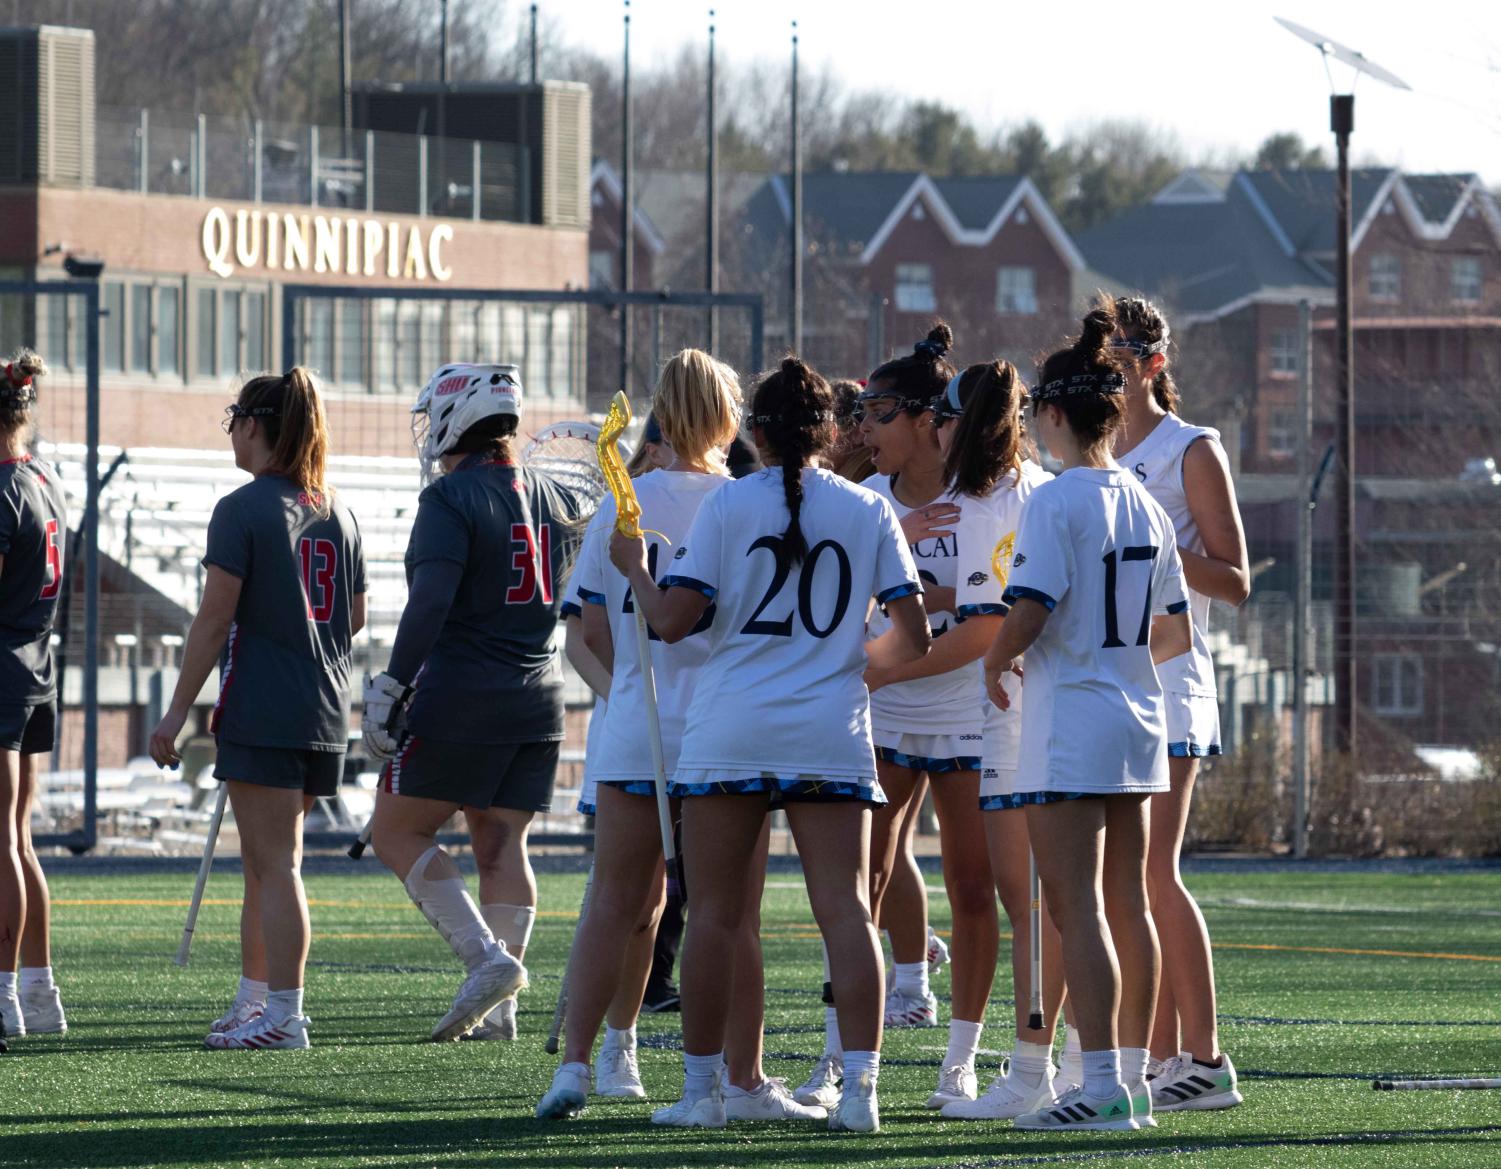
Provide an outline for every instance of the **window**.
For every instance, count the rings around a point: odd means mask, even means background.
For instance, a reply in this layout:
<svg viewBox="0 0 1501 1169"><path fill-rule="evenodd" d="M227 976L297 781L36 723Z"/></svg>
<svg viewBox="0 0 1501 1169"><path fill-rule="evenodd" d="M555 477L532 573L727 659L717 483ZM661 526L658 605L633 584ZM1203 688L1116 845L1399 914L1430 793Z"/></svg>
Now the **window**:
<svg viewBox="0 0 1501 1169"><path fill-rule="evenodd" d="M572 326L573 314L571 308L559 306L551 311L551 379L550 392L553 397L566 397L572 393L572 353L573 331Z"/></svg>
<svg viewBox="0 0 1501 1169"><path fill-rule="evenodd" d="M895 271L895 287L894 302L897 310L905 312L928 313L936 311L936 300L934 295L932 269L928 264L897 264Z"/></svg>
<svg viewBox="0 0 1501 1169"><path fill-rule="evenodd" d="M125 352L125 286L118 282L106 282L103 291L103 307L105 314L101 329L103 336L103 368L108 371L123 371Z"/></svg>
<svg viewBox="0 0 1501 1169"><path fill-rule="evenodd" d="M1372 654L1372 708L1376 713L1391 715L1417 715L1423 712L1423 660L1414 654Z"/></svg>
<svg viewBox="0 0 1501 1169"><path fill-rule="evenodd" d="M589 280L591 289L613 289L615 285L615 252L608 250L596 250L589 253Z"/></svg>
<svg viewBox="0 0 1501 1169"><path fill-rule="evenodd" d="M1298 419L1295 411L1286 409L1273 409L1270 413L1268 421L1266 451L1269 456L1278 457L1286 457L1296 453L1298 438Z"/></svg>
<svg viewBox="0 0 1501 1169"><path fill-rule="evenodd" d="M131 284L130 289L130 367L132 371L150 372L151 368L151 343L152 327L151 310L152 286L145 284Z"/></svg>
<svg viewBox="0 0 1501 1169"><path fill-rule="evenodd" d="M180 338L180 293L178 287L162 286L157 291L157 372L176 375L180 370L179 354Z"/></svg>
<svg viewBox="0 0 1501 1169"><path fill-rule="evenodd" d="M241 372L240 351L240 332L241 294L236 291L223 292L220 298L218 335L219 343L217 368L221 375L234 376Z"/></svg>
<svg viewBox="0 0 1501 1169"><path fill-rule="evenodd" d="M1273 376L1281 376L1296 375L1300 369L1300 356L1297 330L1287 329L1276 329L1271 332L1269 349L1270 371Z"/></svg>
<svg viewBox="0 0 1501 1169"><path fill-rule="evenodd" d="M70 344L72 340L69 328L69 317L78 315L71 305L72 297L64 294L40 297L38 302L43 305L47 323L46 332L45 354L49 365L54 365L60 368L71 368L79 351Z"/></svg>
<svg viewBox="0 0 1501 1169"><path fill-rule="evenodd" d="M1481 258L1474 256L1462 256L1453 259L1451 269L1451 296L1456 303L1473 304L1481 301L1483 289L1483 274Z"/></svg>
<svg viewBox="0 0 1501 1169"><path fill-rule="evenodd" d="M217 311L217 290L211 287L199 288L197 296L196 353L195 372L199 377L214 377L216 372L215 346Z"/></svg>
<svg viewBox="0 0 1501 1169"><path fill-rule="evenodd" d="M243 296L244 324L244 367L249 370L258 371L268 368L265 351L265 320L266 292L245 292Z"/></svg>
<svg viewBox="0 0 1501 1169"><path fill-rule="evenodd" d="M544 307L526 309L526 330L524 346L525 355L521 363L523 370L523 386L534 396L548 394L548 362L549 354L550 314Z"/></svg>
<svg viewBox="0 0 1501 1169"><path fill-rule="evenodd" d="M421 321L419 304L408 301L397 302L396 331L397 348L396 355L396 385L403 392L424 384L425 373L422 368L420 345Z"/></svg>
<svg viewBox="0 0 1501 1169"><path fill-rule="evenodd" d="M326 382L332 380L334 372L335 301L320 298L305 301L308 365Z"/></svg>
<svg viewBox="0 0 1501 1169"><path fill-rule="evenodd" d="M364 387L367 381L365 370L365 335L364 318L365 302L354 300L340 301L338 320L337 347L338 366L337 379L341 384L356 387Z"/></svg>
<svg viewBox="0 0 1501 1169"><path fill-rule="evenodd" d="M1029 267L1003 267L998 268L997 285L997 312L1003 314L1036 314L1038 310L1035 285L1035 271Z"/></svg>
<svg viewBox="0 0 1501 1169"><path fill-rule="evenodd" d="M1398 257L1387 254L1380 254L1371 256L1369 275L1368 292L1370 299L1377 301L1395 301L1401 298L1401 264Z"/></svg>

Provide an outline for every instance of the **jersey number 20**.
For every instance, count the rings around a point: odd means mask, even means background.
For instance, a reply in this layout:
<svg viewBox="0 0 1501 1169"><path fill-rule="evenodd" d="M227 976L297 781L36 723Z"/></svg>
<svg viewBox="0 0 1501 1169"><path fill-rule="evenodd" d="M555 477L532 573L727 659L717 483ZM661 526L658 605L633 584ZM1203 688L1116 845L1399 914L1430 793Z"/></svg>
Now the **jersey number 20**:
<svg viewBox="0 0 1501 1169"><path fill-rule="evenodd" d="M1101 648L1124 648L1128 644L1120 639L1116 603L1116 592L1118 571L1116 550L1112 550L1102 558L1105 568L1105 605L1104 612L1106 636ZM1127 546L1120 550L1119 559L1120 563L1145 562L1150 572L1158 548L1152 546ZM1149 582L1146 592L1141 621L1135 645L1146 646L1150 629L1151 609L1151 587Z"/></svg>
<svg viewBox="0 0 1501 1169"><path fill-rule="evenodd" d="M842 545L832 540L824 540L812 547L799 567L797 613L808 633L817 638L826 638L839 626L848 609L852 590L852 571L848 555ZM776 557L773 578L759 605L742 629L742 633L791 637L794 615L791 610L781 620L766 620L761 616L779 595L791 572L791 564L782 547L782 539L777 536L763 536L754 541L747 550L747 556L758 549L770 550ZM837 596L827 625L820 627L812 610L814 578L824 552L832 552L838 575Z"/></svg>
<svg viewBox="0 0 1501 1169"><path fill-rule="evenodd" d="M299 541L298 550L308 617L316 623L327 623L332 619L336 596L335 580L337 561L337 550L332 540L306 537Z"/></svg>

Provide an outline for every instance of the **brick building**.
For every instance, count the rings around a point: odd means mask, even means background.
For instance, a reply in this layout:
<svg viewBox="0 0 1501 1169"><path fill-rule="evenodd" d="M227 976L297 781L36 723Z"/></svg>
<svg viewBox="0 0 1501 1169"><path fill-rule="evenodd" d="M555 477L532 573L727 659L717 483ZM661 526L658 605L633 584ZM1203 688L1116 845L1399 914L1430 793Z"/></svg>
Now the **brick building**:
<svg viewBox="0 0 1501 1169"><path fill-rule="evenodd" d="M1353 173L1352 235L1355 360L1358 652L1362 708L1418 742L1477 743L1495 738L1501 635L1501 483L1485 460L1501 456L1501 402L1494 389L1501 374L1501 209L1475 175L1407 175L1391 169L1367 169ZM1253 559L1266 569L1257 580L1257 597L1275 608L1292 591L1295 466L1299 443L1299 301L1313 304L1315 428L1309 443L1315 463L1333 438L1334 174L1328 171L1187 172L1152 199L1077 238L1088 263L1118 287L1143 291L1164 303L1174 325L1175 355L1186 417L1221 427L1237 476ZM1316 514L1314 579L1318 659L1325 662L1332 566L1332 509ZM1268 658L1283 661L1283 637L1263 631ZM1256 625L1255 603L1242 623Z"/></svg>

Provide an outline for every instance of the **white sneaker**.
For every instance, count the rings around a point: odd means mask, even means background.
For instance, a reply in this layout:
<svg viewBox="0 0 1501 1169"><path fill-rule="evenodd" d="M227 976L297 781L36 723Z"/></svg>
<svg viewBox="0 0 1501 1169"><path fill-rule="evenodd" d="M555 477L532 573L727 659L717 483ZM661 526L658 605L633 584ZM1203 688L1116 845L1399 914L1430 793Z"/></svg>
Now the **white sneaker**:
<svg viewBox="0 0 1501 1169"><path fill-rule="evenodd" d="M641 1080L635 1048L625 1048L605 1045L601 1047L594 1068L595 1094L605 1097L646 1099L646 1094Z"/></svg>
<svg viewBox="0 0 1501 1169"><path fill-rule="evenodd" d="M1167 1067L1170 1061L1160 1060L1149 1056L1145 1077L1148 1082L1152 1081L1158 1078Z"/></svg>
<svg viewBox="0 0 1501 1169"><path fill-rule="evenodd" d="M1144 1078L1126 1086L1131 1099L1133 1120L1139 1128L1154 1128L1158 1126L1153 1114L1152 1094L1151 1089Z"/></svg>
<svg viewBox="0 0 1501 1169"><path fill-rule="evenodd" d="M1036 1086L1027 1085L1014 1068L1008 1065L989 1085L984 1094L973 1100L960 1100L942 1107L942 1115L948 1118L1013 1120L1020 1116L1046 1108L1055 1102L1054 1073L1051 1064Z"/></svg>
<svg viewBox="0 0 1501 1169"><path fill-rule="evenodd" d="M949 964L950 960L949 948L943 940L930 928L928 934L928 944L926 954L926 959L930 977L935 976L943 966Z"/></svg>
<svg viewBox="0 0 1501 1169"><path fill-rule="evenodd" d="M1056 1095L1060 1097L1075 1089L1082 1087L1084 1079L1081 1053L1064 1051L1060 1057L1057 1074L1053 1087Z"/></svg>
<svg viewBox="0 0 1501 1169"><path fill-rule="evenodd" d="M1052 1104L1015 1118L1014 1125L1017 1129L1060 1131L1105 1130L1116 1131L1135 1130L1138 1126L1132 1118L1131 1097L1122 1085L1108 1096L1099 1098L1089 1095L1081 1086L1060 1096Z"/></svg>
<svg viewBox="0 0 1501 1169"><path fill-rule="evenodd" d="M875 1082L869 1073L860 1073L852 1082L846 1078L838 1104L829 1115L828 1126L831 1131L879 1132L879 1112Z"/></svg>
<svg viewBox="0 0 1501 1169"><path fill-rule="evenodd" d="M842 1061L839 1055L826 1053L820 1057L806 1081L793 1091L793 1099L802 1105L822 1107L827 1110L837 1105L840 1096L839 1084L843 1074Z"/></svg>
<svg viewBox="0 0 1501 1169"><path fill-rule="evenodd" d="M963 1101L974 1101L977 1091L977 1080L972 1065L954 1065L941 1068L937 1090L926 1100L926 1108L936 1110L943 1109L946 1105Z"/></svg>
<svg viewBox="0 0 1501 1169"><path fill-rule="evenodd" d="M269 1049L273 1048L304 1049L311 1047L307 1032L310 1019L306 1016L294 1016L275 1022L263 1013L242 1026L226 1033L210 1033L205 1039L205 1046L214 1049Z"/></svg>
<svg viewBox="0 0 1501 1169"><path fill-rule="evenodd" d="M19 997L13 991L8 994L0 994L0 1024L3 1024L5 1038L17 1038L26 1036L26 1029L22 1007Z"/></svg>
<svg viewBox="0 0 1501 1169"><path fill-rule="evenodd" d="M1182 1052L1165 1063L1163 1070L1150 1084L1152 1106L1156 1111L1169 1112L1184 1110L1218 1110L1231 1108L1241 1103L1244 1098L1238 1090L1238 1080L1233 1064L1227 1054L1221 1052L1221 1067L1214 1068L1195 1062L1189 1052Z"/></svg>
<svg viewBox="0 0 1501 1169"><path fill-rule="evenodd" d="M742 1121L818 1120L827 1118L828 1108L817 1105L803 1105L788 1092L785 1079L767 1078L754 1091L743 1091L732 1088L724 1093L724 1109L727 1120Z"/></svg>
<svg viewBox="0 0 1501 1169"><path fill-rule="evenodd" d="M450 1010L432 1030L431 1039L436 1042L456 1041L473 1029L498 1005L527 985L527 973L524 967L506 951L503 943L497 943L495 951L487 961L473 970L462 983Z"/></svg>
<svg viewBox="0 0 1501 1169"><path fill-rule="evenodd" d="M709 1095L695 1101L681 1099L673 1105L654 1111L651 1118L653 1124L690 1128L724 1128L727 1124L726 1110L721 1090L720 1078L716 1076Z"/></svg>
<svg viewBox="0 0 1501 1169"><path fill-rule="evenodd" d="M52 985L43 987L37 986L21 988L20 999L26 1031L31 1034L65 1034L68 1028L57 987Z"/></svg>
<svg viewBox="0 0 1501 1169"><path fill-rule="evenodd" d="M893 989L886 999L884 1020L887 1027L934 1027L938 1026L936 997L930 992L926 996L914 995L902 990Z"/></svg>
<svg viewBox="0 0 1501 1169"><path fill-rule="evenodd" d="M517 1023L516 1018L517 1000L514 996L503 1000L474 1030L462 1036L464 1041L479 1040L514 1041L517 1037Z"/></svg>
<svg viewBox="0 0 1501 1169"><path fill-rule="evenodd" d="M575 1117L584 1110L591 1087L591 1073L588 1065L580 1063L565 1063L557 1069L549 1089L538 1103L535 1112L536 1118L560 1120Z"/></svg>
<svg viewBox="0 0 1501 1169"><path fill-rule="evenodd" d="M252 1000L242 1001L237 999L226 1013L211 1023L210 1034L223 1034L233 1031L258 1017L264 1012L265 1002Z"/></svg>

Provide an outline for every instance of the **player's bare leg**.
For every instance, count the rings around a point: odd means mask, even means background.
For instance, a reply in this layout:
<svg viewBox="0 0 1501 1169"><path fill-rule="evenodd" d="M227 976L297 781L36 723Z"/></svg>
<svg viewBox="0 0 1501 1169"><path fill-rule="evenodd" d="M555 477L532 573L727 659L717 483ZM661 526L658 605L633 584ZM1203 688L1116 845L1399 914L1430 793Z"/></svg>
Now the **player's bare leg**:
<svg viewBox="0 0 1501 1169"><path fill-rule="evenodd" d="M667 899L665 866L659 861L645 907L639 916L628 942L616 991L605 1014L606 1025L612 1030L624 1031L634 1027L639 1016L642 1000L651 971L656 933Z"/></svg>
<svg viewBox="0 0 1501 1169"><path fill-rule="evenodd" d="M976 1093L974 1061L997 964L999 929L994 882L991 873L984 822L979 806L979 771L963 771L943 775L931 783L940 827L942 870L953 917L951 945L951 1016L948 1048L942 1065L938 1090L929 1098L928 1107L939 1108L959 1099L973 1099Z"/></svg>
<svg viewBox="0 0 1501 1169"><path fill-rule="evenodd" d="M479 876L481 914L492 933L518 961L522 961L535 923L537 902L536 882L527 851L527 836L534 814L530 810L464 808ZM467 1038L509 1040L517 1038L517 998L513 996L501 1002Z"/></svg>
<svg viewBox="0 0 1501 1169"><path fill-rule="evenodd" d="M916 857L914 845L922 806L928 790L928 781L925 773L917 773L917 782L906 802L906 808L901 820L895 856L881 897L877 926L890 937L893 954L901 953L903 962L911 961L920 948L926 957L927 890L924 878Z"/></svg>
<svg viewBox="0 0 1501 1169"><path fill-rule="evenodd" d="M25 1034L15 975L27 913L25 880L20 855L18 816L20 789L20 754L14 751L0 751L0 1015L7 1034L13 1037Z"/></svg>
<svg viewBox="0 0 1501 1169"><path fill-rule="evenodd" d="M31 813L36 793L39 755L22 753L19 758L16 818L16 839L26 898L26 913L20 941L20 965L18 987L26 1030L34 1034L67 1032L67 1024L58 990L53 979L50 950L50 892L32 842Z"/></svg>
<svg viewBox="0 0 1501 1169"><path fill-rule="evenodd" d="M911 848L916 816L909 819L908 812L919 798L924 773L878 759L878 778L889 802L873 812L870 849L871 863L870 903L874 916L887 927L892 943L893 972L885 1023L894 1026L937 1026L936 1000L929 990L926 959L927 941L927 904L921 875ZM886 895L904 868L907 875L904 884L908 897L899 900L908 910L898 922L895 908L886 909Z"/></svg>
<svg viewBox="0 0 1501 1169"><path fill-rule="evenodd" d="M1143 795L1107 796L1107 826L1103 864L1104 906L1120 968L1121 996L1117 1026L1124 1082L1133 1095L1133 1115L1145 1128L1156 1125L1151 1118L1151 1095L1146 1083L1148 1048L1161 971L1160 950L1148 903L1146 884L1146 862L1150 797Z"/></svg>

